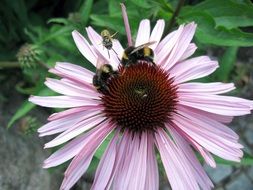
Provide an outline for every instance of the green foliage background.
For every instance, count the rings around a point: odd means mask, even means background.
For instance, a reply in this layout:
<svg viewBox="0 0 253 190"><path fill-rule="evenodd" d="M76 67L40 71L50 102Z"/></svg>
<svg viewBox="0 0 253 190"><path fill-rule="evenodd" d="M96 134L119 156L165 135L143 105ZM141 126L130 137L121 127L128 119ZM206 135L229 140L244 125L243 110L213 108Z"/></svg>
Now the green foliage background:
<svg viewBox="0 0 253 190"><path fill-rule="evenodd" d="M65 61L81 65L94 71L95 69L78 51L71 36L71 31L77 30L86 37L85 28L90 25L98 31L105 29L105 28L113 32L118 31L117 37L123 44L126 48L126 40L124 27L119 3L123 1L111 0L102 1L92 0L77 0L73 1L67 0L1 0L0 9L0 76L5 72L12 69L22 73L20 80L21 82L15 86L15 90L22 94L29 96L30 94L41 95L51 95L55 94L43 85L45 78L49 75L47 72L48 68L53 67L56 61ZM246 32L246 29L253 26L253 4L248 0L186 0L179 13L176 17L175 22L172 28L168 27L179 2L176 0L129 0L124 2L126 6L133 35L134 37L137 31L139 22L145 18L150 19L153 26L157 19L165 19L166 23L166 33L170 32L180 24L195 21L198 25L194 40L198 47L197 55L207 51L208 48L214 48L219 47L224 50L223 56L219 57L220 67L216 73L203 81L227 81L231 79L231 72L234 66L237 53L239 47L248 47L253 45L253 34ZM14 122L23 117L36 106L26 101L25 101L13 116L9 122L8 127L12 126Z"/></svg>

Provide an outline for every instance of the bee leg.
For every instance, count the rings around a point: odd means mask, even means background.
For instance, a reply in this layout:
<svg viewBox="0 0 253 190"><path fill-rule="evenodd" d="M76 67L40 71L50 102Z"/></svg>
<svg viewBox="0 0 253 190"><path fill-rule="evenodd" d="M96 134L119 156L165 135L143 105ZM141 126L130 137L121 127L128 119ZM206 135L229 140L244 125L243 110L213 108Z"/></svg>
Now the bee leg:
<svg viewBox="0 0 253 190"><path fill-rule="evenodd" d="M110 55L109 50L107 50L109 58L110 60Z"/></svg>
<svg viewBox="0 0 253 190"><path fill-rule="evenodd" d="M118 32L115 32L114 34L109 37L113 38Z"/></svg>
<svg viewBox="0 0 253 190"><path fill-rule="evenodd" d="M118 55L116 51L112 48L113 52L117 55Z"/></svg>

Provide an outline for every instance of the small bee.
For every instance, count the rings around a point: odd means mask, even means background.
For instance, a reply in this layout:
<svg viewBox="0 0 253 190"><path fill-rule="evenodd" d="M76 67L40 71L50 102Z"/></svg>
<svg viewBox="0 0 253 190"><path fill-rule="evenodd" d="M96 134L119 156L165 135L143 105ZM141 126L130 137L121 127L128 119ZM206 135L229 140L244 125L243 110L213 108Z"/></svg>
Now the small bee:
<svg viewBox="0 0 253 190"><path fill-rule="evenodd" d="M113 70L112 66L109 64L101 64L100 60L99 62L98 60L96 74L94 75L93 80L93 84L96 88L98 92L100 92L104 94L108 92L109 91L108 86L108 81L110 78L118 75L118 72Z"/></svg>
<svg viewBox="0 0 253 190"><path fill-rule="evenodd" d="M103 30L101 33L102 38L102 42L101 43L103 46L104 47L108 50L108 55L110 59L109 49L110 50L112 50L117 54L112 47L113 45L113 41L112 43L113 38L117 33L117 32L112 35L110 33L108 30Z"/></svg>
<svg viewBox="0 0 253 190"><path fill-rule="evenodd" d="M152 49L147 46L149 46L155 43L155 41L153 41L141 45L137 47L132 46L128 47L124 50L124 53L122 57L121 62L123 66L127 67L134 64L138 63L138 61L144 61L151 62L155 67L155 63L153 61L154 57L154 53Z"/></svg>

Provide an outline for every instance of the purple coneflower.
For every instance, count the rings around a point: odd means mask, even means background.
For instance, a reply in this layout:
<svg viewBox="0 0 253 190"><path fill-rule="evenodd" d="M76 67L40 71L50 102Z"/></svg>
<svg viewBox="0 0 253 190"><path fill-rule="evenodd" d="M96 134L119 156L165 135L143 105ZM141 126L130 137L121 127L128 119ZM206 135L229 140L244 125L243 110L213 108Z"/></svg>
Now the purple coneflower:
<svg viewBox="0 0 253 190"><path fill-rule="evenodd" d="M45 145L45 149L68 143L50 156L44 163L44 168L54 167L72 159L66 173L60 189L69 190L87 170L96 151L104 140L111 134L112 137L99 163L91 189L109 189L154 190L159 188L158 166L155 152L159 152L162 162L172 189L176 190L183 189L191 190L204 189L211 189L213 185L195 155L194 151L199 152L210 167L216 167L212 154L231 161L239 162L243 155L242 146L238 142L238 135L225 125L232 121L233 116L249 114L253 106L252 101L235 97L220 95L235 89L234 84L186 82L209 75L218 68L218 63L205 56L196 57L188 59L196 49L195 43L191 43L197 24L192 23L181 26L161 40L165 24L163 20L158 20L152 32L150 32L150 20L141 20L134 47L150 42L157 42L149 46L154 52L154 60L155 66L146 60L140 60L125 68L120 63L124 50L118 40L113 40L113 50L108 57L108 50L101 45L102 37L90 27L86 28L90 43L80 34L76 30L72 33L75 42L80 52L95 66L101 60L106 64L110 64L118 73L107 80L107 93L101 93L93 86L92 81L95 73L79 66L68 63L58 63L50 71L63 79L48 78L45 84L51 89L63 95L57 96L42 97L32 96L29 100L34 103L45 107L70 108L70 109L49 116L49 122L38 130L41 136L51 135L61 133ZM129 47L132 45L130 30L125 10L123 6L123 15L126 27Z"/></svg>

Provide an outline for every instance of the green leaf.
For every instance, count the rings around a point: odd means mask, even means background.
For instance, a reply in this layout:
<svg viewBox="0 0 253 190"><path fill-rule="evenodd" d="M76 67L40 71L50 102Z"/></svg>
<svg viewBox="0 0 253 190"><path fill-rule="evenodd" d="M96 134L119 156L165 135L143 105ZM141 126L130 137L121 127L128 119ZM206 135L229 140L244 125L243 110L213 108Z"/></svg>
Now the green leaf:
<svg viewBox="0 0 253 190"><path fill-rule="evenodd" d="M148 9L152 7L151 3L146 0L131 0L132 2L133 3L138 6L142 8L144 8Z"/></svg>
<svg viewBox="0 0 253 190"><path fill-rule="evenodd" d="M86 0L81 6L79 10L79 12L81 15L82 21L84 26L86 26L89 19L89 16L91 12L93 4L93 0Z"/></svg>
<svg viewBox="0 0 253 190"><path fill-rule="evenodd" d="M92 19L94 24L98 26L100 26L108 29L109 28L115 30L113 31L117 31L121 34L125 34L125 31L122 18L120 17L111 17L107 15L91 15L91 19Z"/></svg>
<svg viewBox="0 0 253 190"><path fill-rule="evenodd" d="M216 26L223 26L228 29L236 28L239 27L252 26L253 24L253 5L251 2L250 4L246 2L240 2L237 0L207 0L203 2L194 6L188 7L183 10L183 12L196 12L201 11L207 13L214 18L215 22L216 22Z"/></svg>
<svg viewBox="0 0 253 190"><path fill-rule="evenodd" d="M180 19L178 19L179 23L182 23L195 21L198 25L196 32L196 37L201 43L217 45L222 46L245 46L245 47L253 45L253 34L249 33L242 32L241 30L237 29L227 29L224 27L216 27L214 19L209 15L207 13L201 12L193 12L188 14L184 14L180 16Z"/></svg>
<svg viewBox="0 0 253 190"><path fill-rule="evenodd" d="M48 24L53 23L62 24L66 25L70 23L69 22L67 19L63 18L52 18L47 21Z"/></svg>
<svg viewBox="0 0 253 190"><path fill-rule="evenodd" d="M14 123L15 122L19 119L25 115L35 107L36 105L32 103L27 100L18 108L18 109L14 115L13 115L11 119L7 125L7 128L10 128ZM56 92L52 92L50 89L46 88L44 88L40 90L37 95L43 96L48 95L54 95L55 93Z"/></svg>
<svg viewBox="0 0 253 190"><path fill-rule="evenodd" d="M237 56L238 47L229 47L226 51L223 56L219 62L220 63L220 67L216 70L212 77L213 77L215 81L220 81L227 82L235 64Z"/></svg>
<svg viewBox="0 0 253 190"><path fill-rule="evenodd" d="M173 9L171 5L171 3L170 5L167 1L163 0L158 0L154 2L160 5L159 6L162 8L161 11L163 8L163 11L168 13L171 14L175 11Z"/></svg>
<svg viewBox="0 0 253 190"><path fill-rule="evenodd" d="M123 13L121 13L121 9L120 5L121 1L109 0L108 5L109 3L109 15L112 16L119 16Z"/></svg>
<svg viewBox="0 0 253 190"><path fill-rule="evenodd" d="M9 4L19 19L20 22L24 25L26 25L28 23L28 19L26 6L24 0L9 0L8 2L8 6Z"/></svg>

